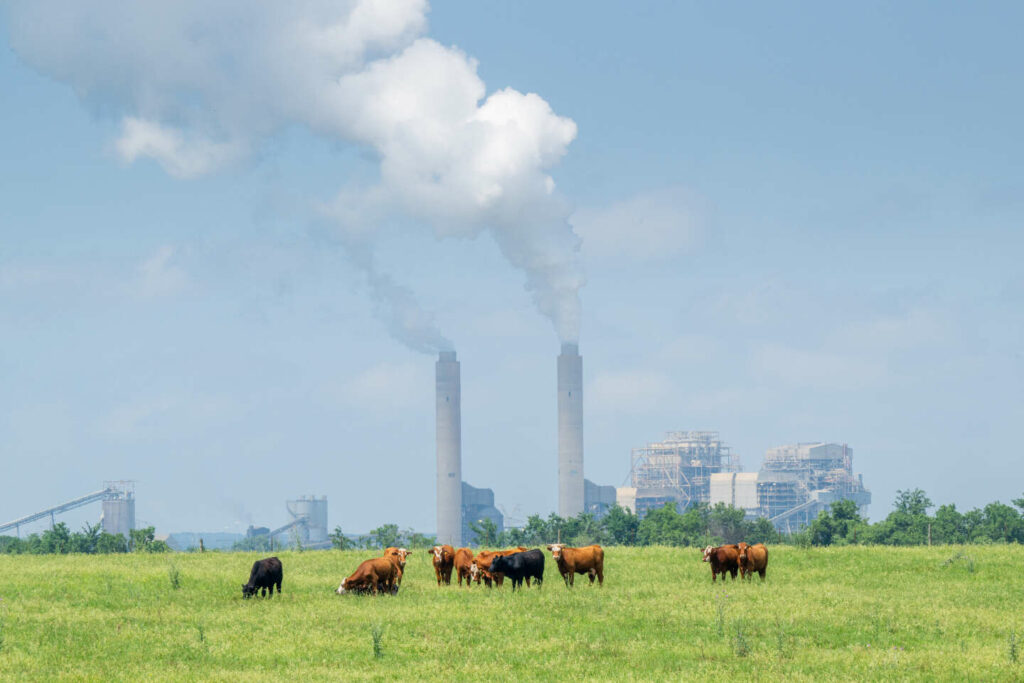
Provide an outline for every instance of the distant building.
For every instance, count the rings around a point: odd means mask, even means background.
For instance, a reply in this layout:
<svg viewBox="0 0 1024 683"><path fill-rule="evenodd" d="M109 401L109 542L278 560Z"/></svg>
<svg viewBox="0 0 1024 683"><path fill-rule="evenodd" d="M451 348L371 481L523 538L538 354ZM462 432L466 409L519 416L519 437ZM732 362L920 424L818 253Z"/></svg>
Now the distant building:
<svg viewBox="0 0 1024 683"><path fill-rule="evenodd" d="M871 500L871 494L864 486L862 476L852 473L852 449L845 444L814 442L782 446L768 449L760 472L718 473L711 476L710 496L711 505L720 502L744 509L749 517L766 517L781 531L795 531L808 524L833 502L845 499L853 500L863 511Z"/></svg>
<svg viewBox="0 0 1024 683"><path fill-rule="evenodd" d="M593 515L598 519L602 518L616 502L616 488L613 486L604 486L598 485L584 478L584 511Z"/></svg>
<svg viewBox="0 0 1024 683"><path fill-rule="evenodd" d="M165 540L172 550L185 551L199 549L200 539L202 539L204 550L231 550L235 544L244 538L243 534L223 532L177 532L169 534Z"/></svg>
<svg viewBox="0 0 1024 683"><path fill-rule="evenodd" d="M504 530L504 516L494 505L494 494L492 489L476 488L463 481L462 486L462 538L460 544L476 544L476 534L470 529L469 522L478 522L483 519L489 519L493 521L499 533Z"/></svg>
<svg viewBox="0 0 1024 683"><path fill-rule="evenodd" d="M721 440L717 431L674 431L667 434L665 439L631 451L631 486L617 489L616 500L620 506L629 508L642 518L650 510L672 503L681 512L699 503L709 503L711 478L715 474L736 472L739 468L739 460Z"/></svg>

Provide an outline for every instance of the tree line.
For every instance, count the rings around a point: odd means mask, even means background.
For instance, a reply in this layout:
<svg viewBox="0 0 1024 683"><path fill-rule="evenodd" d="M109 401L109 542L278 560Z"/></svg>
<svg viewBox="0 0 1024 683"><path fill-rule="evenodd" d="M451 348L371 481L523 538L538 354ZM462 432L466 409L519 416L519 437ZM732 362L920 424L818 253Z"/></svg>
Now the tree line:
<svg viewBox="0 0 1024 683"><path fill-rule="evenodd" d="M168 552L171 548L163 541L155 539L155 528L151 526L141 529L130 530L128 538L121 534L111 534L103 531L100 524L84 524L80 532L72 532L63 521L40 534L35 532L24 539L10 536L0 536L0 553L11 554L31 554L35 555L80 553L85 554L104 554L138 552Z"/></svg>

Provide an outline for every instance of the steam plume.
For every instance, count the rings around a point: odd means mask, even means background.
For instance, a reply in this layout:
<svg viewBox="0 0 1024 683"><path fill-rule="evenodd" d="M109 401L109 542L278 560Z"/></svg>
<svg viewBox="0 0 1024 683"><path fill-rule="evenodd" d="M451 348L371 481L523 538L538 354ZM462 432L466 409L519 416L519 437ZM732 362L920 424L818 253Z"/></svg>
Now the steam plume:
<svg viewBox="0 0 1024 683"><path fill-rule="evenodd" d="M541 97L507 88L488 94L474 61L461 51L426 38L426 0L181 0L171 3L141 3L134 0L10 0L5 4L13 47L24 60L46 74L70 84L86 103L121 116L121 134L114 146L125 163L151 157L176 177L195 177L245 160L260 142L286 126L300 124L327 138L367 146L380 160L380 183L365 194L343 193L337 203L365 215L381 215L397 210L431 225L438 238L492 234L506 259L523 273L538 310L551 319L562 341L576 341L580 329L578 241L568 222L569 211L549 174L577 134L573 120L556 115ZM408 292L372 269L366 271L370 289L394 304L398 331L419 325Z"/></svg>

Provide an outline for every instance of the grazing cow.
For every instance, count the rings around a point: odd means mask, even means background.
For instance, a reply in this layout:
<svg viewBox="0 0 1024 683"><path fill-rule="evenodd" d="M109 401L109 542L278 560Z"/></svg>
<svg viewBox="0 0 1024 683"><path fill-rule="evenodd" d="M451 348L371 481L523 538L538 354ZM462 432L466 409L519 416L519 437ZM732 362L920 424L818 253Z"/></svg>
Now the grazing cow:
<svg viewBox="0 0 1024 683"><path fill-rule="evenodd" d="M461 587L464 579L468 588L471 584L473 575L472 569L475 567L472 551L466 547L457 549L454 556L453 568L457 576L458 583Z"/></svg>
<svg viewBox="0 0 1024 683"><path fill-rule="evenodd" d="M438 585L439 587L442 583L450 585L455 552L452 546L446 544L434 546L432 549L433 556L432 561L434 567Z"/></svg>
<svg viewBox="0 0 1024 683"><path fill-rule="evenodd" d="M760 576L761 580L764 581L766 576L766 568L768 561L768 551L765 545L760 543L752 546L747 546L743 543L738 558L738 564L741 578L750 579L752 574L756 571Z"/></svg>
<svg viewBox="0 0 1024 683"><path fill-rule="evenodd" d="M243 598L254 596L259 589L261 596L266 596L269 587L270 597L273 597L275 583L280 595L283 573L282 564L276 556L255 561L252 567L248 584L243 584L242 589Z"/></svg>
<svg viewBox="0 0 1024 683"><path fill-rule="evenodd" d="M493 559L489 570L492 574L501 573L512 580L512 591L522 586L523 580L531 578L535 579L537 587L541 587L543 581L544 561L544 554L538 549L528 550L528 551L498 556Z"/></svg>
<svg viewBox="0 0 1024 683"><path fill-rule="evenodd" d="M397 587L395 581L398 575L399 569L396 559L392 557L380 557L367 560L361 563L353 573L340 584L336 592L338 594L371 592L375 595L382 591L394 594Z"/></svg>
<svg viewBox="0 0 1024 683"><path fill-rule="evenodd" d="M596 577L603 587L603 565L604 553L601 545L593 545L579 548L567 547L562 544L549 544L547 547L551 552L561 575L565 582L567 587L573 587L575 574L588 574L592 586Z"/></svg>
<svg viewBox="0 0 1024 683"><path fill-rule="evenodd" d="M735 579L738 571L739 546L735 544L716 547L708 546L703 550L703 561L710 563L712 572L713 582L716 581L718 574L722 574L724 581L726 571L731 574L732 579Z"/></svg>

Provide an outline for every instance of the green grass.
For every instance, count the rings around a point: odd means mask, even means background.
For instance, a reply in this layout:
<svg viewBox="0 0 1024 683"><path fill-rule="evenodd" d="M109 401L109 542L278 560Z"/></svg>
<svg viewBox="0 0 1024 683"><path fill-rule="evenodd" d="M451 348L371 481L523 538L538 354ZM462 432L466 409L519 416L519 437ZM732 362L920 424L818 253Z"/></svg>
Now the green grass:
<svg viewBox="0 0 1024 683"><path fill-rule="evenodd" d="M284 594L271 600L240 598L255 553L104 556L0 556L0 679L149 680L310 680L419 678L468 680L491 679L692 680L710 675L750 679L1021 680L1024 663L1015 660L1024 617L1019 605L1024 547L992 546L966 549L974 564L947 560L964 548L772 548L767 581L713 583L697 549L606 548L606 585L599 590L579 576L572 592L563 586L547 556L547 584L540 590L437 587L427 555L420 551L411 556L398 597L335 596L334 589L368 551L279 553L284 567Z"/></svg>

